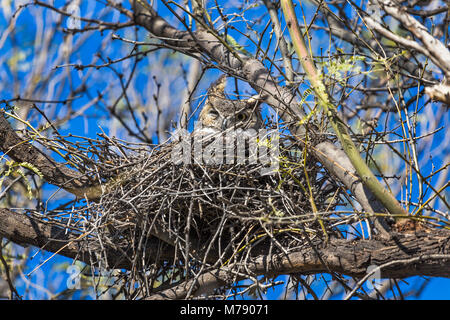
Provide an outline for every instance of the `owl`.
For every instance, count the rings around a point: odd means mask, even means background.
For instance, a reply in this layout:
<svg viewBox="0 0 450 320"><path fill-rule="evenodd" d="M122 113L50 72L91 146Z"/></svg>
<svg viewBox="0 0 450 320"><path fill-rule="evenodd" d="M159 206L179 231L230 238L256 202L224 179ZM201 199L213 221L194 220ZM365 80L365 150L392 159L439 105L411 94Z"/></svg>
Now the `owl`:
<svg viewBox="0 0 450 320"><path fill-rule="evenodd" d="M207 98L204 106L200 113L196 129L194 131L205 133L214 133L240 129L245 131L251 129L257 131L262 127L263 123L260 108L261 99L257 96L244 100L232 100L227 98L224 91L226 84L227 77L223 74L219 79L212 84L208 90L207 94Z"/></svg>
<svg viewBox="0 0 450 320"><path fill-rule="evenodd" d="M244 100L232 100L227 97L224 90L225 89L227 77L223 75L209 87L205 104L200 113L198 121L192 135L192 146L194 157L194 162L212 164L244 162L245 158L255 157L256 137L258 132L263 126L263 122L260 109L260 104L262 99L257 96ZM249 144L253 145L252 152L249 151Z"/></svg>

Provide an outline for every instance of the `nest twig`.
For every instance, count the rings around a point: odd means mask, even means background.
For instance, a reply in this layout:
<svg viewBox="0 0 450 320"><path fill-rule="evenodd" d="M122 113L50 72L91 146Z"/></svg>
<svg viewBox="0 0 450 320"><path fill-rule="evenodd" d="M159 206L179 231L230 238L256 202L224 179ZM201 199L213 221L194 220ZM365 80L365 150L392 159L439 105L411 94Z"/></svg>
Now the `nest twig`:
<svg viewBox="0 0 450 320"><path fill-rule="evenodd" d="M288 252L305 243L305 239L324 238L337 233L337 229L333 226L333 211L341 199L339 186L329 177L315 160L288 136L280 138L279 144L280 148L278 168L271 174L261 175L262 163L237 163L208 165L197 163L184 164L171 162L171 156L175 143L152 147L134 145L103 136L102 140L86 139L71 143L69 138L59 140L70 153L69 162L102 183L104 192L100 198L93 201L86 199L80 200L76 210L71 203L70 219L60 213L69 208L61 208L46 213L46 219L54 219L68 228L89 234L88 240L98 242L97 249L112 246L127 248L124 258L129 260L134 268L125 272L127 281L133 280L146 289L139 294L146 297L158 289L180 280L192 278L201 270L228 265L237 265L261 254ZM171 254L146 255L146 244L157 239L161 244L161 251L170 247ZM115 268L106 260L106 252L96 252L92 268Z"/></svg>

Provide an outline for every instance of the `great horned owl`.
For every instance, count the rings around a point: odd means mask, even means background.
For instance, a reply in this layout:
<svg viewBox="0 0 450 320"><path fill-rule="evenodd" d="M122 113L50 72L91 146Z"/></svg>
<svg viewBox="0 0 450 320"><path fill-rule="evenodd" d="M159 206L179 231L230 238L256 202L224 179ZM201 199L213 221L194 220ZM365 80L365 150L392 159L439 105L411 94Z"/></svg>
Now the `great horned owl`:
<svg viewBox="0 0 450 320"><path fill-rule="evenodd" d="M175 146L172 153L172 159L177 163L189 164L193 162L200 164L233 164L256 163L256 157L263 153L259 152L261 141L267 140L267 135L264 130L260 107L262 100L258 95L245 100L233 100L228 98L225 93L225 89L227 77L223 75L209 87L204 107L201 111L196 125L192 134L183 134L175 136Z"/></svg>
<svg viewBox="0 0 450 320"><path fill-rule="evenodd" d="M239 129L246 130L253 129L256 131L260 129L263 123L260 110L260 99L253 97L246 100L232 100L227 98L224 91L226 84L227 77L223 74L219 79L212 84L208 90L207 95L207 99L203 108L199 116L199 125L195 130L200 130L204 133L214 133Z"/></svg>

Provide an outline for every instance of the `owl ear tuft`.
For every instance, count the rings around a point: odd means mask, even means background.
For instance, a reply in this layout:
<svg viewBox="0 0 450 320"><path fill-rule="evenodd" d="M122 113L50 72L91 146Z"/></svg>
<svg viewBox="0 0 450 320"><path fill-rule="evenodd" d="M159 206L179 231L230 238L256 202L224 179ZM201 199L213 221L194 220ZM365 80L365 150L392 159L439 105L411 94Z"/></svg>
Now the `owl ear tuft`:
<svg viewBox="0 0 450 320"><path fill-rule="evenodd" d="M225 89L227 78L227 77L225 74L221 76L213 83L212 83L208 90L208 95L223 97L225 98Z"/></svg>

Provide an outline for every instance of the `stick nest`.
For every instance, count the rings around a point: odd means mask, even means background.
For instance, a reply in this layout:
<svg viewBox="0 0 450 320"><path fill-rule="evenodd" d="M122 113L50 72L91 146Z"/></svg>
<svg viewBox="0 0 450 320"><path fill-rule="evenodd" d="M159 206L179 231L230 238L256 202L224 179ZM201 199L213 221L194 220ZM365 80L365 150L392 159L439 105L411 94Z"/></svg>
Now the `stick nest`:
<svg viewBox="0 0 450 320"><path fill-rule="evenodd" d="M79 141L72 143L65 139L66 149L77 150L77 154L70 153L70 162L102 183L102 196L96 200L80 199L78 207L62 208L47 213L45 217L63 217L62 211L71 216L57 222L86 235L83 239L100 250L93 255L91 267L112 269L116 267L109 259L105 248L113 247L123 253L123 260L128 261L131 268L125 272L127 280L134 279L149 291L159 283L161 288L184 278L194 278L200 271L226 266L242 275L244 271L241 267L246 261L262 254L286 252L336 233L336 225L331 214L341 199L340 188L299 143L286 136L280 136L279 168L272 174L261 175L262 164L225 164L215 165L174 163L170 160L175 143L153 146L136 146L103 136L103 139ZM230 283L235 279L237 273L230 272Z"/></svg>

